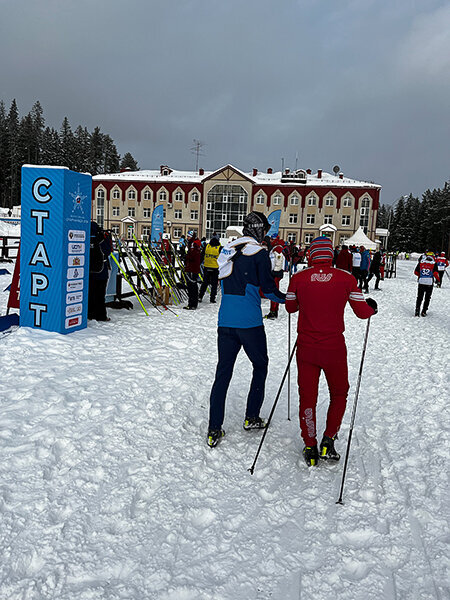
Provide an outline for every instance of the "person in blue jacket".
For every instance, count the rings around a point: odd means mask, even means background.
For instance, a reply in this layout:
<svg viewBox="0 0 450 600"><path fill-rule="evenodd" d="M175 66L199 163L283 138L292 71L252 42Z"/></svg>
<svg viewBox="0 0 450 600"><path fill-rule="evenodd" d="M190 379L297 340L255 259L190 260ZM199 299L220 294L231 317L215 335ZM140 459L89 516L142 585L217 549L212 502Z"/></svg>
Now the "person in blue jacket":
<svg viewBox="0 0 450 600"><path fill-rule="evenodd" d="M264 399L265 383L268 367L267 344L262 315L260 289L266 298L278 303L285 303L285 295L277 289L275 282L271 273L271 263L268 252L262 244L270 226L264 214L254 211L243 218L243 236L227 244L218 257L219 273L222 294L218 320L218 361L215 378L210 397L210 410L207 442L210 447L216 446L225 434L222 426L224 418L226 397L238 353L242 347L253 365L253 374L247 401L244 425L245 430L263 429L268 423L258 415Z"/></svg>
<svg viewBox="0 0 450 600"><path fill-rule="evenodd" d="M365 293L369 293L368 282L368 277L371 260L370 255L370 251L363 246L362 245L360 249L361 254L360 273L359 288L365 292Z"/></svg>

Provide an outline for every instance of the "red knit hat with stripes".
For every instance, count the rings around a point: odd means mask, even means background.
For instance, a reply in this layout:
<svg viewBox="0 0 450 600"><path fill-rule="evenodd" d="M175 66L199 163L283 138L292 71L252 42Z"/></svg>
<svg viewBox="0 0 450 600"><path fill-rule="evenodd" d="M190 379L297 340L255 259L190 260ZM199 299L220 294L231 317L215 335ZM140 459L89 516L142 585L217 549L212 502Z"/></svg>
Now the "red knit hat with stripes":
<svg viewBox="0 0 450 600"><path fill-rule="evenodd" d="M310 254L310 258L313 263L318 262L331 262L333 259L333 248L331 240L327 236L322 236L314 239L310 246L309 252Z"/></svg>

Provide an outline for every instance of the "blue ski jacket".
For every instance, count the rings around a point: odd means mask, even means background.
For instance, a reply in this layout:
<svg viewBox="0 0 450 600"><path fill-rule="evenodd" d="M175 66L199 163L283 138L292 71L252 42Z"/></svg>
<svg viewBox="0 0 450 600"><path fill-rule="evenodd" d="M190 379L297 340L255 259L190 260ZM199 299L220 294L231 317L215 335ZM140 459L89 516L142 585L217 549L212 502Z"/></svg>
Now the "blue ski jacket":
<svg viewBox="0 0 450 600"><path fill-rule="evenodd" d="M271 273L271 262L267 250L253 238L249 236L245 236L227 244L218 257L219 273L222 295L218 324L219 327L248 328L257 327L263 324L262 318L260 288L266 298L278 303L285 303L285 294L278 290Z"/></svg>

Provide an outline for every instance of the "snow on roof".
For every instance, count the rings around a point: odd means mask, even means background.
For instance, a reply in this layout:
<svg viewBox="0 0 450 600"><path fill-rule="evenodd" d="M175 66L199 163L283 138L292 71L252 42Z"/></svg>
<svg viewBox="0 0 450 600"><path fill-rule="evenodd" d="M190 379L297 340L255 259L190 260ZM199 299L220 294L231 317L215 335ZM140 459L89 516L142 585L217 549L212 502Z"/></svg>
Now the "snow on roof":
<svg viewBox="0 0 450 600"><path fill-rule="evenodd" d="M231 168L253 182L256 185L265 185L269 184L284 187L298 184L295 180L291 181L281 181L284 174L280 171L273 173L267 173L259 172L255 175L251 172L246 172L230 164L229 164L212 171L206 171L201 175L195 171L189 171L173 170L168 174L162 174L161 170L152 170L126 171L119 173L98 175L93 177L93 181L146 181L200 183L206 179L226 168ZM320 187L363 187L376 189L380 189L381 185L370 182L360 181L346 177L341 178L337 175L333 175L323 171L320 178L317 173L306 175L306 184L299 184Z"/></svg>

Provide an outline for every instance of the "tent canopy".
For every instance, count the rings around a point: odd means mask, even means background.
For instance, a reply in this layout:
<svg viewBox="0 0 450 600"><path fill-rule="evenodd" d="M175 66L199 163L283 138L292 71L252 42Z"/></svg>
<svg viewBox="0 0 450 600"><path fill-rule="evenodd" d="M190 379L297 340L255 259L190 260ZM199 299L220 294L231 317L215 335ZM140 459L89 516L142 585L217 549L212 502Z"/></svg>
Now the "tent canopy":
<svg viewBox="0 0 450 600"><path fill-rule="evenodd" d="M363 246L368 249L373 250L377 250L377 244L369 239L366 235L360 226L359 229L348 239L343 243L347 246L353 246L351 245L359 246Z"/></svg>

